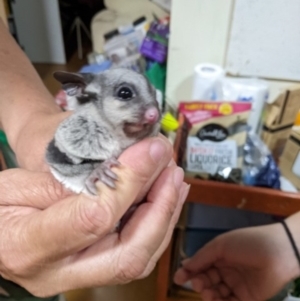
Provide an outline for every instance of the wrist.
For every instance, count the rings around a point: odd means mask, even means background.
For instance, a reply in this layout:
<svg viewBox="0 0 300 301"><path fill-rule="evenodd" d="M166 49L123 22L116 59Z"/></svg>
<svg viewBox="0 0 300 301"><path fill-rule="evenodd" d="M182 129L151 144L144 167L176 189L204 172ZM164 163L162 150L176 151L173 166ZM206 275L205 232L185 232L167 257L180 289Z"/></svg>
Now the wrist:
<svg viewBox="0 0 300 301"><path fill-rule="evenodd" d="M300 248L300 214L298 213L290 217L285 220L285 223L292 237L290 240L287 230L285 230L284 225L280 224L281 229L284 233L284 241L281 242L288 248L287 255L284 261L286 268L287 283L300 276L300 264L293 246L293 242L294 240L295 247L299 254Z"/></svg>
<svg viewBox="0 0 300 301"><path fill-rule="evenodd" d="M293 240L296 248L297 248L298 254L300 253L300 212L295 214L294 214L289 217L285 220L285 222L289 230ZM299 277L300 275L300 263L294 250L293 249L292 244L289 239L290 246L293 251L294 259L296 261L294 274L294 278Z"/></svg>

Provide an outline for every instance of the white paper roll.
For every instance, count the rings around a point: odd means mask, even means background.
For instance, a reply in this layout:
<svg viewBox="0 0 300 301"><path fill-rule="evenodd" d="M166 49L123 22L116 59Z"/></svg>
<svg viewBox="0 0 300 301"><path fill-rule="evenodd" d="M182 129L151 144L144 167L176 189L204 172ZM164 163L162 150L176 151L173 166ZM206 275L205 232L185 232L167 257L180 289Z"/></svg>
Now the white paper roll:
<svg viewBox="0 0 300 301"><path fill-rule="evenodd" d="M296 159L293 165L293 166L292 170L294 174L300 178L300 153L299 151Z"/></svg>
<svg viewBox="0 0 300 301"><path fill-rule="evenodd" d="M252 108L251 113L248 120L248 124L254 132L259 132L260 128L261 119L264 106L268 98L269 91L269 87L265 81L253 78L224 78L222 81L223 100L228 101L247 101L252 103Z"/></svg>
<svg viewBox="0 0 300 301"><path fill-rule="evenodd" d="M203 63L196 66L194 70L194 79L192 96L192 100L205 100L209 101L214 100L221 100L222 96L222 90L221 81L224 76L225 72L220 66L212 64L207 63Z"/></svg>

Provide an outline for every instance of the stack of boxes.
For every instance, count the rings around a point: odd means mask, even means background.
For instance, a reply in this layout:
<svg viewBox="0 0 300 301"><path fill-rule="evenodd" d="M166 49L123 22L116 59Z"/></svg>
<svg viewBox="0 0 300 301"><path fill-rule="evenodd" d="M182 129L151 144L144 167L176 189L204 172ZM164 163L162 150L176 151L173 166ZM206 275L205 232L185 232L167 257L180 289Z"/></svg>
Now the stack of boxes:
<svg viewBox="0 0 300 301"><path fill-rule="evenodd" d="M291 88L281 93L273 103L266 106L264 119L264 123L262 133L262 139L268 147L272 154L276 162L278 162L280 157L282 154L295 122L298 113L300 109L300 88L293 89Z"/></svg>

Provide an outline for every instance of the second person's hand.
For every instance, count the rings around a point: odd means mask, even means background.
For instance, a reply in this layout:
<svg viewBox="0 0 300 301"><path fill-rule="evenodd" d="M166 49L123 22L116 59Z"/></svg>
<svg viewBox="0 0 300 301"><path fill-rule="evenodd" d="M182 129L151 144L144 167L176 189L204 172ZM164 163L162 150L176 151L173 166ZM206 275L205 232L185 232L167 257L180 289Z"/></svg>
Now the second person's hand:
<svg viewBox="0 0 300 301"><path fill-rule="evenodd" d="M229 232L218 237L210 242L201 249L192 257L183 262L183 266L177 272L174 279L177 284L181 285L189 281L195 291L200 293L204 301L218 301L222 300L235 301L264 301L272 297L277 293L290 281L295 277L300 274L299 265L284 229L280 223L272 225L242 229ZM299 213L297 217L290 218L289 223L295 224L295 219L299 223ZM292 229L297 229L298 225Z"/></svg>

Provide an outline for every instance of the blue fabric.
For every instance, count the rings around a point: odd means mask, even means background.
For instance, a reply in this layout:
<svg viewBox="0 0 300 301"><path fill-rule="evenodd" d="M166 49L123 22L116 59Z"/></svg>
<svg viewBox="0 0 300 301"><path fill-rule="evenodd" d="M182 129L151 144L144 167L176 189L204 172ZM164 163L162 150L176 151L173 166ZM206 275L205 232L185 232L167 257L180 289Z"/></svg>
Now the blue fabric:
<svg viewBox="0 0 300 301"><path fill-rule="evenodd" d="M253 180L253 184L254 186L265 187L276 189L280 189L280 172L278 167L276 163L271 155L269 155L267 164L260 169L258 173Z"/></svg>
<svg viewBox="0 0 300 301"><path fill-rule="evenodd" d="M86 65L81 68L79 72L82 73L92 73L97 74L103 72L111 68L112 62L108 60L100 64L96 64Z"/></svg>

